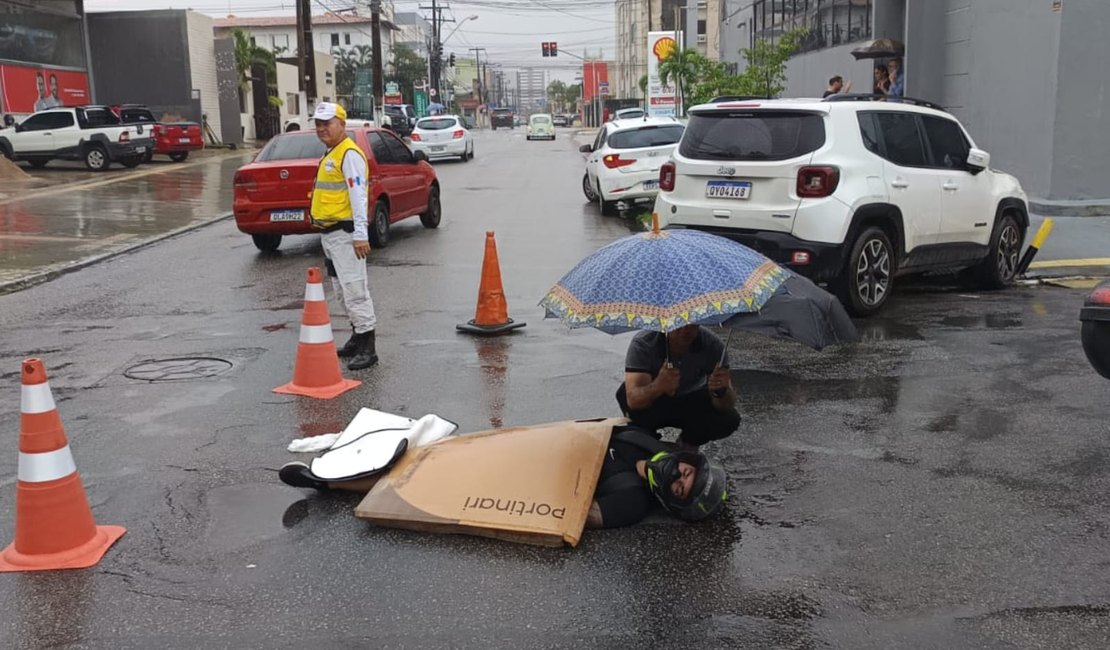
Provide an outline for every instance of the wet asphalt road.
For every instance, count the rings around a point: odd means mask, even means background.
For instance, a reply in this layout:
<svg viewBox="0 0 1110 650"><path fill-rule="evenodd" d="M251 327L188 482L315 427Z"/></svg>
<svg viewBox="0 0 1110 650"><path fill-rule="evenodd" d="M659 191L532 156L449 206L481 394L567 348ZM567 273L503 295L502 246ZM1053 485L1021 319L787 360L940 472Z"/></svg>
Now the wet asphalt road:
<svg viewBox="0 0 1110 650"><path fill-rule="evenodd" d="M693 527L657 519L630 529L587 533L577 549L544 549L458 536L437 536L376 528L352 517L355 495L331 496L285 487L275 477L291 438L340 430L362 405L413 416L433 412L461 423L462 431L617 414L614 399L628 338L565 329L534 306L546 290L582 256L631 230L620 219L602 218L580 195L581 156L569 138L528 144L519 131L481 134L473 163L436 163L444 190L444 224L431 232L414 220L394 226L392 245L371 255L371 281L379 319L379 366L356 374L364 386L326 403L270 393L291 376L306 268L323 257L313 238L287 238L278 256L261 256L228 220L0 299L0 413L7 449L0 449L0 544L13 535L20 359L42 356L98 523L125 525L129 531L96 568L57 574L0 574L0 648L685 647L738 648L1105 648L1110 635L1108 385L1086 365L1077 335L1081 291L1029 287L990 294L932 284L900 291L881 317L862 323L863 344L820 353L747 335L733 336L731 353L744 419L739 433L706 449L726 462L738 497L725 517ZM473 316L485 232L495 229L511 316L529 325L512 337L473 340L453 328ZM149 358L210 356L232 363L225 373L207 379L154 383L126 378L125 370Z"/></svg>

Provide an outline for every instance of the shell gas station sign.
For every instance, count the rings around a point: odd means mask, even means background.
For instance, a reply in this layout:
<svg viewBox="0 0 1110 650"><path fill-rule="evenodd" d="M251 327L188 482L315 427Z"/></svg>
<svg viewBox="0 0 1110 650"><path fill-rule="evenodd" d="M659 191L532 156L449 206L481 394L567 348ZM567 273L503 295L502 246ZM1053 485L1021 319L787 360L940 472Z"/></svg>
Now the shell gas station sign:
<svg viewBox="0 0 1110 650"><path fill-rule="evenodd" d="M678 45L676 38L682 40L682 32L666 31L668 32L649 32L648 37L648 103L647 107L649 116L676 116L676 90L674 86L662 84L659 77L659 63L677 49Z"/></svg>

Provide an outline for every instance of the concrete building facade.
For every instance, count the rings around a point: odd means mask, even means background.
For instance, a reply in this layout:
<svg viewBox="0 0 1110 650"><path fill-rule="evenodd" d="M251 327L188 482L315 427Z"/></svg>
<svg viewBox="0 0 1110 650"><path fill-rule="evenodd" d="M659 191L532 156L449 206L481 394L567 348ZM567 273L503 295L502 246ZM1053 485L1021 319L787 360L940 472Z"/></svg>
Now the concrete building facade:
<svg viewBox="0 0 1110 650"><path fill-rule="evenodd" d="M711 60L720 60L722 49L722 20L725 0L690 0L684 4L675 0L615 0L614 7L616 26L616 56L610 65L614 97L621 98L643 99L643 93L639 87L639 81L647 72L647 53L648 31L674 31L677 25L683 34L685 48L692 49Z"/></svg>
<svg viewBox="0 0 1110 650"><path fill-rule="evenodd" d="M516 73L517 110L523 114L542 111L546 107L547 99L547 71L540 68L522 68Z"/></svg>
<svg viewBox="0 0 1110 650"><path fill-rule="evenodd" d="M1110 2L1101 0L827 0L787 3L776 0L758 0L752 3L729 0L733 14L725 28L727 48L754 38L773 38L797 25L818 26L802 53L794 56L788 64L787 96L820 96L829 77L839 74L853 81L853 92L871 92L874 60L855 61L850 52L872 38L888 37L903 42L906 95L933 101L945 107L965 125L978 145L992 154L992 165L1019 178L1037 212L1062 214L1104 211L1110 204L1110 185L1105 172L1110 154L1110 113L1103 108L1105 94L1110 85L1110 42L1104 37L1110 28ZM805 14L781 11L780 6L801 4Z"/></svg>

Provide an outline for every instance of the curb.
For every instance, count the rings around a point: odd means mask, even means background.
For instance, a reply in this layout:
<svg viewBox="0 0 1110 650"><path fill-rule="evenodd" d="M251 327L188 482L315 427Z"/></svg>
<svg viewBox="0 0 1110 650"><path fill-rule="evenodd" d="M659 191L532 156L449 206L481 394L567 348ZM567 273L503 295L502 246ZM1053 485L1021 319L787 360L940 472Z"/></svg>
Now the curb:
<svg viewBox="0 0 1110 650"><path fill-rule="evenodd" d="M81 269L133 252L167 239L205 227L232 217L233 213L230 212L181 227L134 243L118 250L77 260L58 267L39 272L14 280L0 283L0 295L18 292L40 284L48 282L71 272Z"/></svg>
<svg viewBox="0 0 1110 650"><path fill-rule="evenodd" d="M1105 217L1110 216L1110 201L1044 201L1028 200L1028 208L1031 215L1043 217Z"/></svg>

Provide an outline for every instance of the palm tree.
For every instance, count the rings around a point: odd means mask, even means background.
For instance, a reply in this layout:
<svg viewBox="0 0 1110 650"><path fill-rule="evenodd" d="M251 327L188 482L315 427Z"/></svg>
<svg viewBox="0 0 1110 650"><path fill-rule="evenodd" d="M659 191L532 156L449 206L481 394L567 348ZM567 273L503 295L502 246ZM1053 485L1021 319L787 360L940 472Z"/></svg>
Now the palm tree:
<svg viewBox="0 0 1110 650"><path fill-rule="evenodd" d="M642 75L638 81L638 85L645 102L646 102L647 98L647 93L648 89L649 79L648 75Z"/></svg>
<svg viewBox="0 0 1110 650"><path fill-rule="evenodd" d="M255 45L244 30L237 28L232 31L237 71L239 76L239 82L241 91L247 88L251 80L251 69L254 64L263 64L267 71L267 85L275 89L277 81L275 52ZM283 104L282 100L272 93L268 98L269 105L277 107Z"/></svg>
<svg viewBox="0 0 1110 650"><path fill-rule="evenodd" d="M690 87L697 82L704 58L695 49L686 49L680 50L676 48L666 57L659 62L658 71L661 83L665 85L672 79L676 82L677 90L676 107L683 107L684 88Z"/></svg>

